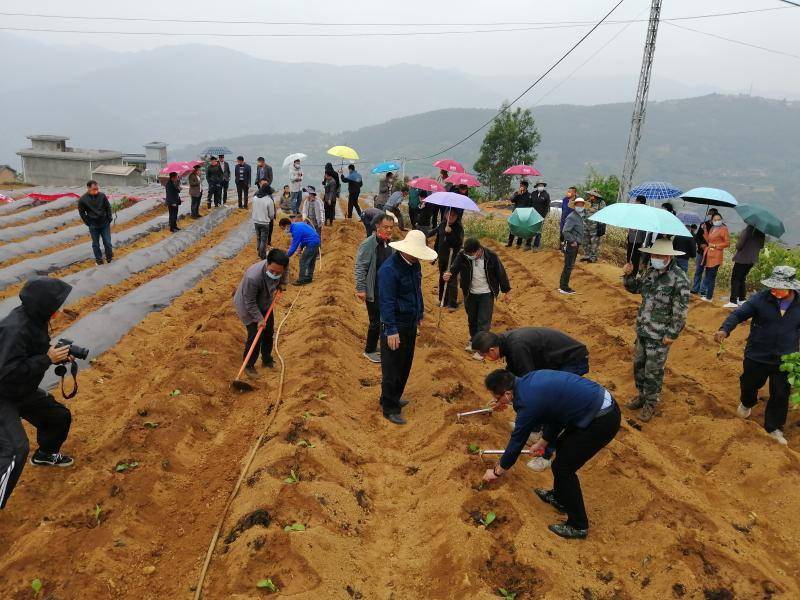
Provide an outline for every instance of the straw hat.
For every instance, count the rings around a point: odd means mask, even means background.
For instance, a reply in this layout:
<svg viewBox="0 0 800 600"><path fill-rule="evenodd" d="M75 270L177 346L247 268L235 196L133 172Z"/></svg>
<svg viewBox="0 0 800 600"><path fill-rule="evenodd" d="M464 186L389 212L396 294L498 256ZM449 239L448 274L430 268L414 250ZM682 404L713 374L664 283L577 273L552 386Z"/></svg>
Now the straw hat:
<svg viewBox="0 0 800 600"><path fill-rule="evenodd" d="M800 290L800 283L796 278L796 269L789 266L775 266L769 278L762 280L761 283L767 287L774 289L796 290Z"/></svg>
<svg viewBox="0 0 800 600"><path fill-rule="evenodd" d="M420 230L415 229L408 232L404 240L389 243L389 246L400 252L408 254L421 260L435 260L438 256L437 252L427 246L425 234Z"/></svg>
<svg viewBox="0 0 800 600"><path fill-rule="evenodd" d="M568 206L569 208L574 209L576 203L580 202L584 207L586 202L585 199L581 197L578 197L574 199L569 201Z"/></svg>
<svg viewBox="0 0 800 600"><path fill-rule="evenodd" d="M640 252L650 253L650 254L674 256L681 256L686 254L682 251L675 250L671 239L665 239L658 239L649 247L640 249Z"/></svg>

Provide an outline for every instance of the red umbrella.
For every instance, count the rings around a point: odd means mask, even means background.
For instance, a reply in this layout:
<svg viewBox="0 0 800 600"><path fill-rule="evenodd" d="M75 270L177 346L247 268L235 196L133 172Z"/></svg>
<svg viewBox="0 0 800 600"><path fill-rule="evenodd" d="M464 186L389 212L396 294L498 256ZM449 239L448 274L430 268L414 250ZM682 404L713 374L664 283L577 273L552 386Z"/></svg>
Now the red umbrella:
<svg viewBox="0 0 800 600"><path fill-rule="evenodd" d="M480 187L481 183L477 179L476 177L470 174L466 173L455 173L449 176L445 181L454 185L465 185L471 187Z"/></svg>
<svg viewBox="0 0 800 600"><path fill-rule="evenodd" d="M502 173L506 175L533 176L541 176L542 174L538 170L531 166L523 164L519 164L521 165L516 165L509 168Z"/></svg>
<svg viewBox="0 0 800 600"><path fill-rule="evenodd" d="M419 177L411 180L408 185L411 187L431 192L436 192L447 191L444 185L431 178L425 177Z"/></svg>
<svg viewBox="0 0 800 600"><path fill-rule="evenodd" d="M441 159L434 162L433 166L445 171L449 172L460 173L465 173L466 171L462 164L452 159Z"/></svg>
<svg viewBox="0 0 800 600"><path fill-rule="evenodd" d="M9 203L15 200L14 199L14 198L9 197L2 194L0 194L0 203Z"/></svg>
<svg viewBox="0 0 800 600"><path fill-rule="evenodd" d="M182 177L193 170L194 166L203 163L200 161L185 161L183 162L176 162L168 163L165 167L161 169L160 173L166 175L173 171L177 173L179 177Z"/></svg>

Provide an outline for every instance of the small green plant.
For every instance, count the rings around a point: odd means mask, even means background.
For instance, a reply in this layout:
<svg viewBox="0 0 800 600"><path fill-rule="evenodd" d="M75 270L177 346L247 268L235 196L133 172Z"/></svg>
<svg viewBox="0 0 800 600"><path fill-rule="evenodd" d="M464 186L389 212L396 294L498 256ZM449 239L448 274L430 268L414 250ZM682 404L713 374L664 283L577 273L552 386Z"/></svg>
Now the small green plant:
<svg viewBox="0 0 800 600"><path fill-rule="evenodd" d="M320 400L322 400L326 398L327 396L327 394L323 393L318 393L317 395L317 399Z"/></svg>
<svg viewBox="0 0 800 600"><path fill-rule="evenodd" d="M517 593L508 590L504 588L497 588L497 594L504 600L515 600Z"/></svg>
<svg viewBox="0 0 800 600"><path fill-rule="evenodd" d="M34 597L38 597L41 593L42 591L43 585L40 579L39 578L35 578L31 583L31 587L34 593Z"/></svg>
<svg viewBox="0 0 800 600"><path fill-rule="evenodd" d="M117 472L123 472L127 470L133 469L137 467L139 463L136 461L132 461L128 463L124 462L120 462L116 465L115 470Z"/></svg>
<svg viewBox="0 0 800 600"><path fill-rule="evenodd" d="M307 420L314 416L313 413L312 413L308 411L304 411L302 415L303 419Z"/></svg>
<svg viewBox="0 0 800 600"><path fill-rule="evenodd" d="M272 593L275 593L279 591L279 588L274 584L270 578L265 579L257 581L256 587L261 589L265 589Z"/></svg>
<svg viewBox="0 0 800 600"><path fill-rule="evenodd" d="M284 479L284 482L288 484L294 484L299 483L300 479L298 475L299 474L296 474L295 470L292 469L289 476L288 477Z"/></svg>
<svg viewBox="0 0 800 600"><path fill-rule="evenodd" d="M480 448L478 444L474 443L470 443L467 448L469 453L472 454L476 454L480 452Z"/></svg>
<svg viewBox="0 0 800 600"><path fill-rule="evenodd" d="M297 522L293 523L284 527L284 531L288 532L299 531L305 531L306 529L305 525L301 523Z"/></svg>
<svg viewBox="0 0 800 600"><path fill-rule="evenodd" d="M312 443L305 439L302 439L297 442L298 446L310 448L315 448L315 444Z"/></svg>
<svg viewBox="0 0 800 600"><path fill-rule="evenodd" d="M480 523L487 529L496 519L496 515L493 511L489 511L486 516L480 519Z"/></svg>
<svg viewBox="0 0 800 600"><path fill-rule="evenodd" d="M179 389L174 389L171 393L170 391L170 396L173 397L179 396L181 394L181 390Z"/></svg>
<svg viewBox="0 0 800 600"><path fill-rule="evenodd" d="M159 423L157 422L147 421L149 422L144 422L143 425L144 427L150 429L154 429L159 427Z"/></svg>
<svg viewBox="0 0 800 600"><path fill-rule="evenodd" d="M93 513L96 523L99 524L100 522L101 517L102 513L102 509L100 505L96 503Z"/></svg>
<svg viewBox="0 0 800 600"><path fill-rule="evenodd" d="M783 372L787 373L787 378L791 388L791 393L790 400L793 405L800 405L800 352L782 355L782 362L779 368Z"/></svg>

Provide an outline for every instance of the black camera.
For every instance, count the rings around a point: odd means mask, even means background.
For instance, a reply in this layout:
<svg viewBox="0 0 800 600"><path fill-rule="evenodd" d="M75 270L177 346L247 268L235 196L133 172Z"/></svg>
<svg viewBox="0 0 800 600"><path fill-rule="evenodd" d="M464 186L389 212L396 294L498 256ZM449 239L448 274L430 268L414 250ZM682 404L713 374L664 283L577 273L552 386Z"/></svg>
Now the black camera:
<svg viewBox="0 0 800 600"><path fill-rule="evenodd" d="M60 338L55 346L58 348L66 346L69 347L69 355L75 358L83 360L87 360L89 353L89 349L85 348L75 345L73 341L64 338Z"/></svg>

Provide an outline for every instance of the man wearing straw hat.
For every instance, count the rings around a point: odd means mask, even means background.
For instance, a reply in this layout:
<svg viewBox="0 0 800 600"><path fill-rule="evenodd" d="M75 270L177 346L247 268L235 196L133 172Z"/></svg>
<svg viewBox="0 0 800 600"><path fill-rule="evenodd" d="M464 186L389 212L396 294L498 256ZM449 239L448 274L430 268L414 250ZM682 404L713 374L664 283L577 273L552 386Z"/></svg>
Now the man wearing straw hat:
<svg viewBox="0 0 800 600"><path fill-rule="evenodd" d="M796 277L796 269L789 266L776 266L770 277L760 282L768 288L755 294L727 317L715 336L716 342L721 343L737 325L749 319L753 320L744 353L743 371L740 380L741 397L737 412L742 418L748 418L757 402L759 389L769 380L769 396L764 415L764 427L768 434L780 444L787 445L783 432L787 416L790 392L789 373L781 371L782 356L798 352L800 348L800 303L797 298L800 285Z"/></svg>
<svg viewBox="0 0 800 600"><path fill-rule="evenodd" d="M690 285L686 275L673 258L685 254L674 249L670 239L659 239L651 246L640 251L650 255L650 266L641 277L633 276L633 266L629 261L624 268L624 286L629 292L642 294L642 301L638 311L636 325L636 340L634 354L634 376L638 397L626 405L628 409L640 409L640 419L646 423L655 416L663 382L664 370L670 346L680 334L686 322L690 293Z"/></svg>
<svg viewBox="0 0 800 600"><path fill-rule="evenodd" d="M437 253L426 245L426 236L421 230L410 230L403 241L392 242L388 245L397 251L384 261L378 272L378 293L380 310L381 330L380 344L382 377L380 402L384 417L391 422L398 425L406 424L406 420L401 416L401 410L407 403L402 397L413 363L418 324L423 319L424 309L420 261L431 261L437 259Z"/></svg>

